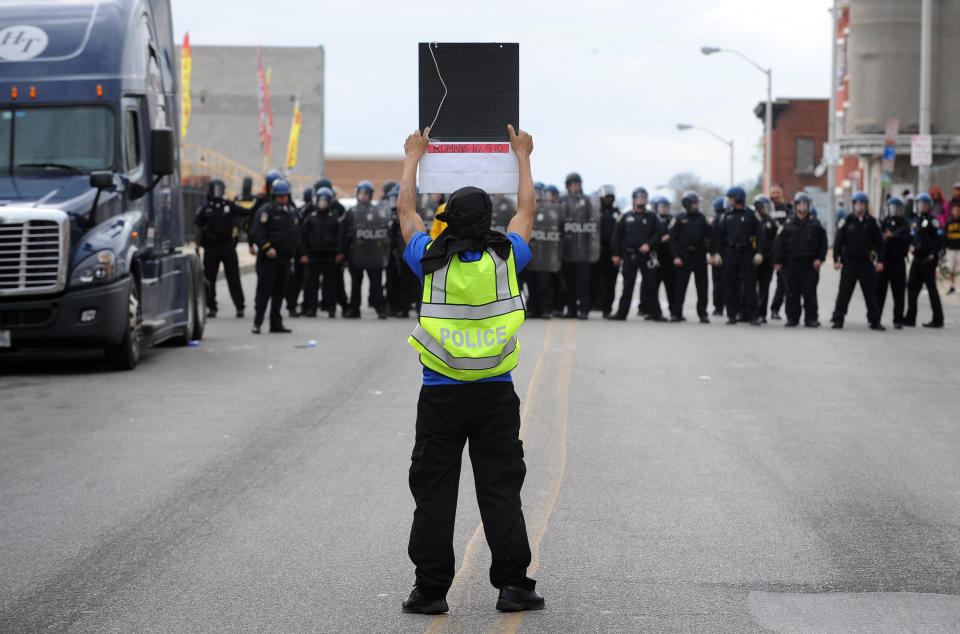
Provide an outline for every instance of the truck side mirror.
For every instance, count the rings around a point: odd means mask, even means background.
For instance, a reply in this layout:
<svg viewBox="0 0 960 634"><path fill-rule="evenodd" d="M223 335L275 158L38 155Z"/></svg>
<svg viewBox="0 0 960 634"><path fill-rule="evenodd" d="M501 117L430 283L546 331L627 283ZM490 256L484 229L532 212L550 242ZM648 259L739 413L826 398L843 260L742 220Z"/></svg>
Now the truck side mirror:
<svg viewBox="0 0 960 634"><path fill-rule="evenodd" d="M113 173L110 171L94 171L90 173L90 186L99 190L113 186Z"/></svg>
<svg viewBox="0 0 960 634"><path fill-rule="evenodd" d="M173 132L170 128L159 128L151 130L151 146L150 150L151 168L154 175L161 176L165 176L173 173L175 166L175 140Z"/></svg>

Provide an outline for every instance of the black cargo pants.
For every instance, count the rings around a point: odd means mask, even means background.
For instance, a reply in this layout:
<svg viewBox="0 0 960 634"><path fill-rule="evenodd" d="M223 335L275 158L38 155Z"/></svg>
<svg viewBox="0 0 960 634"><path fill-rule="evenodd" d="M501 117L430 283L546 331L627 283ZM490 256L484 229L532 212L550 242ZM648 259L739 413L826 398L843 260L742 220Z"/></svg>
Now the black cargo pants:
<svg viewBox="0 0 960 634"><path fill-rule="evenodd" d="M510 381L422 386L418 403L415 440L409 474L409 485L416 504L408 549L409 555L416 567L416 584L424 595L433 598L444 597L456 574L453 539L462 454L465 443L469 440L469 452L484 531L492 556L489 581L496 587L511 585L532 589L536 583L525 575L531 556L521 504L520 491L526 474L520 430L519 400Z"/></svg>

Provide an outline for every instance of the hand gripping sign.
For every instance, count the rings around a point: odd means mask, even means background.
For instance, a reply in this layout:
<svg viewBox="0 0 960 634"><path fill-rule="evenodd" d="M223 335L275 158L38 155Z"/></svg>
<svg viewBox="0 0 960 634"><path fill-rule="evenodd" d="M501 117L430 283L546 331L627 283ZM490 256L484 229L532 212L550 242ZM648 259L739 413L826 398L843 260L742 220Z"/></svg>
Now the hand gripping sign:
<svg viewBox="0 0 960 634"><path fill-rule="evenodd" d="M420 161L419 184L420 192L449 194L463 186L475 186L489 193L517 193L519 179L517 159L510 146L506 126L511 123L518 130L519 88L518 44L449 44L433 42L419 44L419 129L430 127L428 151Z"/></svg>

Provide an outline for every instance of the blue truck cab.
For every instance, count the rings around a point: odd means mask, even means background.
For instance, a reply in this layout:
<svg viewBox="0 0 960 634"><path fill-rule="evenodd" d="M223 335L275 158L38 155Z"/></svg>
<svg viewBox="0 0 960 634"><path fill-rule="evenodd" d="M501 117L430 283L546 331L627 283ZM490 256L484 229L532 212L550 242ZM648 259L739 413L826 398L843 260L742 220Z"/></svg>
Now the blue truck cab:
<svg viewBox="0 0 960 634"><path fill-rule="evenodd" d="M111 366L122 370L135 368L143 348L172 338L184 343L201 338L206 316L204 285L199 257L181 252L182 240L178 132L179 88L169 0L92 0L88 2L14 1L0 3L0 349L41 346L102 347Z"/></svg>

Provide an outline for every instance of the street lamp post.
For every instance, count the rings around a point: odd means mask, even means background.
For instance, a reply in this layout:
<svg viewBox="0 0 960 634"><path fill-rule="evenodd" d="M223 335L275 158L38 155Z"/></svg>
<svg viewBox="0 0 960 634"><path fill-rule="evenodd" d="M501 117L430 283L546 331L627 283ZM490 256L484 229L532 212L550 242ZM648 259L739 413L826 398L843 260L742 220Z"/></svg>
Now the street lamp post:
<svg viewBox="0 0 960 634"><path fill-rule="evenodd" d="M685 131L691 129L698 129L706 132L710 134L720 141L729 146L730 161L729 170L729 175L730 187L735 186L734 177L734 141L725 139L710 129L699 126L695 126L690 124L676 124L677 129L680 131Z"/></svg>
<svg viewBox="0 0 960 634"><path fill-rule="evenodd" d="M701 49L702 54L707 55L719 52L729 52L739 56L759 70L767 75L767 98L765 112L765 149L764 172L764 192L769 193L771 184L772 174L772 68L764 68L742 53L736 50L716 47L703 46Z"/></svg>

